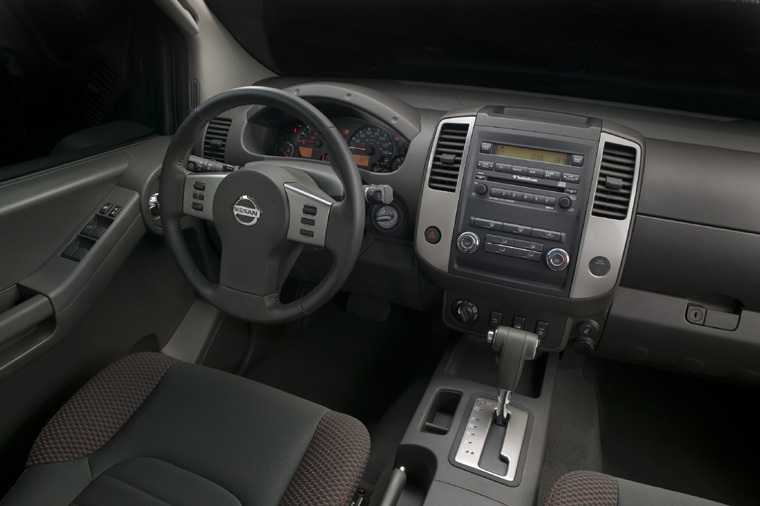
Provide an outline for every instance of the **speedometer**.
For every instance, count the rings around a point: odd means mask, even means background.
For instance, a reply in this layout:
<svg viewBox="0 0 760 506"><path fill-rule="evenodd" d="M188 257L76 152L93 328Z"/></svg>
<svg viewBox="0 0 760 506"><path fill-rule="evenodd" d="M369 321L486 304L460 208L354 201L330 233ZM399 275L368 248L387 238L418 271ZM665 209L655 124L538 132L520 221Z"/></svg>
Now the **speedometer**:
<svg viewBox="0 0 760 506"><path fill-rule="evenodd" d="M358 166L362 168L370 169L374 172L386 172L390 170L390 166L393 156L393 144L390 136L380 128L376 127L365 127L356 131L349 140L348 145Z"/></svg>

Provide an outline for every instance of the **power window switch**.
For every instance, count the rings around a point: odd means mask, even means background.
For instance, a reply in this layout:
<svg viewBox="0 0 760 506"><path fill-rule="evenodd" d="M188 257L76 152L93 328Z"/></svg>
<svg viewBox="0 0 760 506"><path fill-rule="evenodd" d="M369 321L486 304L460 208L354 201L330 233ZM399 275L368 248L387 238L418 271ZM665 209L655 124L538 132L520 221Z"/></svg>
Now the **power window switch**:
<svg viewBox="0 0 760 506"><path fill-rule="evenodd" d="M80 235L82 235L86 237L90 237L92 233L96 226L93 224L88 224L80 231Z"/></svg>
<svg viewBox="0 0 760 506"><path fill-rule="evenodd" d="M88 252L89 250L85 248L78 248L75 253L71 256L71 259L78 262L84 258Z"/></svg>
<svg viewBox="0 0 760 506"><path fill-rule="evenodd" d="M90 237L97 240L98 239L105 233L106 229L106 228L100 226L96 226L92 231L90 235Z"/></svg>
<svg viewBox="0 0 760 506"><path fill-rule="evenodd" d="M99 211L99 214L103 215L107 215L113 206L113 204L111 203L107 203L103 205Z"/></svg>
<svg viewBox="0 0 760 506"><path fill-rule="evenodd" d="M122 209L122 206L114 206L110 212L108 214L109 217L114 218L119 214Z"/></svg>
<svg viewBox="0 0 760 506"><path fill-rule="evenodd" d="M77 250L78 248L76 244L69 244L71 245L67 246L61 254L61 257L69 259L71 259L73 255Z"/></svg>
<svg viewBox="0 0 760 506"><path fill-rule="evenodd" d="M520 330L524 329L525 325L525 317L518 316L514 316L513 318L512 325L513 328Z"/></svg>

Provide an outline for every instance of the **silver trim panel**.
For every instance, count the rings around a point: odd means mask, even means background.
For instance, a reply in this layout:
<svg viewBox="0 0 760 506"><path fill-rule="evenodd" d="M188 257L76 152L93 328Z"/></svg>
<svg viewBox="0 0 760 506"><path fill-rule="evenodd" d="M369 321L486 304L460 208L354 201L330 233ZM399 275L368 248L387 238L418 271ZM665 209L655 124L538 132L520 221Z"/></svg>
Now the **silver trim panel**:
<svg viewBox="0 0 760 506"><path fill-rule="evenodd" d="M508 411L509 415L505 438L500 451L501 458L507 462L507 470L506 475L500 475L482 468L479 464L488 433L493 422L494 414L497 404L496 400L483 397L477 397L474 403L461 440L455 456L455 461L461 464L488 474L498 480L507 482L511 482L515 480L528 423L528 413L511 405Z"/></svg>
<svg viewBox="0 0 760 506"><path fill-rule="evenodd" d="M213 221L213 205L215 192L222 181L228 173L200 174L191 173L186 176L184 189L183 202L183 210L184 214L197 217L206 220ZM194 189L194 184L197 182L205 184L205 189L201 191ZM193 203L202 204L203 210L199 211L192 208ZM203 201L195 200L192 195L203 193Z"/></svg>
<svg viewBox="0 0 760 506"><path fill-rule="evenodd" d="M431 148L424 177L422 182L423 186L415 235L415 248L419 256L432 266L444 272L448 272L449 265L451 244L454 239L453 234L462 182L466 167L475 120L474 116L447 118L440 121ZM462 165L460 169L455 192L448 192L429 188L427 184L432 168L435 150L437 146L443 124L467 124L469 128L462 157ZM441 235L440 240L434 244L428 243L424 236L426 228L433 226L437 228Z"/></svg>
<svg viewBox="0 0 760 506"><path fill-rule="evenodd" d="M289 212L289 223L287 239L299 243L320 247L324 247L330 210L334 202L327 194L319 194L314 190L297 183L285 183L284 188L288 198ZM316 208L316 213L307 215L303 212L304 206L311 206ZM313 221L313 225L302 224L302 217ZM311 237L302 234L302 230L313 233Z"/></svg>
<svg viewBox="0 0 760 506"><path fill-rule="evenodd" d="M634 211L634 204L637 197L642 150L639 144L623 138L602 132L600 139L593 179L578 257L576 264L575 277L570 293L570 299L580 299L598 296L607 293L615 287L620 273ZM636 157L630 203L626 219L616 220L592 216L592 210L601 166L603 149L608 142L630 147L636 149ZM588 268L591 260L600 256L608 259L611 267L608 273L601 277L593 275Z"/></svg>

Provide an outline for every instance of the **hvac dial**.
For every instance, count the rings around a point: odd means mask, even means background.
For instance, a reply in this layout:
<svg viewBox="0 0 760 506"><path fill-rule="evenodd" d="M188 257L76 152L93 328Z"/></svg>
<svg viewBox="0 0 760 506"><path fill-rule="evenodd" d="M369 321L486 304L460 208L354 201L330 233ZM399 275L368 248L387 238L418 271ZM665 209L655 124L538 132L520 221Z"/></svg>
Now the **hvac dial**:
<svg viewBox="0 0 760 506"><path fill-rule="evenodd" d="M357 164L361 168L369 169L375 172L386 172L390 170L391 162L393 158L393 143L390 136L380 128L376 127L365 127L356 131L349 139L348 145L352 153Z"/></svg>

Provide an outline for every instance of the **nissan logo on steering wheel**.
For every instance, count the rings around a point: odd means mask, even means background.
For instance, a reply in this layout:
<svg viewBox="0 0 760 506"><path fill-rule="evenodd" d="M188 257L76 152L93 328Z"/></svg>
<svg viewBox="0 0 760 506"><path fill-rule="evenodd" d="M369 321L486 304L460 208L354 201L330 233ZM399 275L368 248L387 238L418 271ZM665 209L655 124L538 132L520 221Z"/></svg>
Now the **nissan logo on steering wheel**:
<svg viewBox="0 0 760 506"><path fill-rule="evenodd" d="M256 224L262 213L261 210L253 199L247 195L243 195L237 200L233 206L233 214L237 222L245 226L251 226Z"/></svg>

